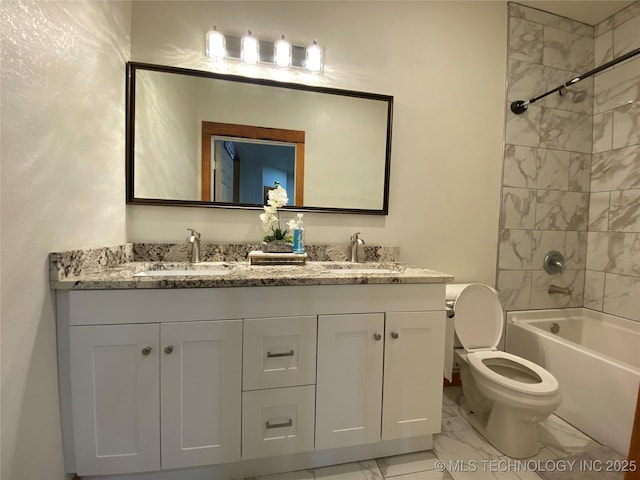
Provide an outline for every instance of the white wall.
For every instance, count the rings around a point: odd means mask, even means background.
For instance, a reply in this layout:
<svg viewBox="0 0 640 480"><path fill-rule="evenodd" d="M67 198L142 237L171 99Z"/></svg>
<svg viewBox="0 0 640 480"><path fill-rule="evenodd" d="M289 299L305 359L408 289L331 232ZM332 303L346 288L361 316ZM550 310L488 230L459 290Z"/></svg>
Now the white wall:
<svg viewBox="0 0 640 480"><path fill-rule="evenodd" d="M506 2L187 2L144 2L133 2L131 60L211 70L204 57L204 36L214 23L226 34L242 36L249 27L261 39L278 38L283 32L294 45L305 45L315 37L325 48L326 70L317 82L328 86L394 95L395 99L390 195L390 213L387 217L309 213L305 215L308 243L347 242L350 235L359 230L367 242L401 246L401 260L455 274L458 281L495 282L504 111L507 32ZM262 235L257 212L198 208L128 206L127 227L129 241L184 241L187 226L200 229L206 242L257 241ZM263 70L254 75L292 80Z"/></svg>
<svg viewBox="0 0 640 480"><path fill-rule="evenodd" d="M3 480L43 480L64 478L59 414L54 307L48 283L47 256L49 252L122 243L125 237L124 174L124 66L129 54L131 4L127 2L24 2L4 0L0 4L2 41L1 142L1 245L2 269L1 283L2 395L2 462L0 475Z"/></svg>

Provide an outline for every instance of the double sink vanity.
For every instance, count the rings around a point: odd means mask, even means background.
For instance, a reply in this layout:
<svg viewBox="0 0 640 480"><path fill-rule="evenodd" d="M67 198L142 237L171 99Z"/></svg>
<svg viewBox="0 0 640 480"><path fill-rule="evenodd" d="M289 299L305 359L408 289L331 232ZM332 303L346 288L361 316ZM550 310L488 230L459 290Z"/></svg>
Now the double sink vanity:
<svg viewBox="0 0 640 480"><path fill-rule="evenodd" d="M445 284L454 279L448 274L398 264L398 249L367 246L366 263L348 263L339 247L308 247L308 261L303 265L251 265L246 255L254 246L206 246L201 264L189 264L180 245L127 244L120 247L50 254L51 285L56 295L60 389L66 469L85 478L152 479L241 478L428 449L432 447L432 434L440 431L445 320Z"/></svg>

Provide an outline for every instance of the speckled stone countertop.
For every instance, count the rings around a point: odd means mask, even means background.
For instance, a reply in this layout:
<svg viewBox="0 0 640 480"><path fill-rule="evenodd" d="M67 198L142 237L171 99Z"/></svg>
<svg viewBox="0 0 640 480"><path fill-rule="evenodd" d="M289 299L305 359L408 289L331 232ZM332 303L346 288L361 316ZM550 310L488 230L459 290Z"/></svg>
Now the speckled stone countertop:
<svg viewBox="0 0 640 480"><path fill-rule="evenodd" d="M204 288L315 285L383 284L438 283L449 283L453 281L452 275L425 269L408 266L398 262L399 250L395 247L368 246L365 250L365 262L356 264L346 261L348 246L311 246L307 248L308 260L305 265L251 265L247 259L248 251L257 250L257 245L202 245L203 263L189 264L187 246L180 244L126 244L121 246L49 254L51 288L59 290L150 289L171 288ZM141 272L155 272L148 276L133 276ZM193 271L193 274L176 274L176 271ZM159 271L168 272L158 275L154 274Z"/></svg>

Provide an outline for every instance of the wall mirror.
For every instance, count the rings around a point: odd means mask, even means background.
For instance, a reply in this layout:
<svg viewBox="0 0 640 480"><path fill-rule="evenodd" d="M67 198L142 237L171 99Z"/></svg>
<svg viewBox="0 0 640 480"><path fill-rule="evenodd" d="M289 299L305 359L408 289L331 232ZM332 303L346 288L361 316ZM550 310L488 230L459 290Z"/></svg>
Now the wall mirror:
<svg viewBox="0 0 640 480"><path fill-rule="evenodd" d="M277 181L287 189L290 210L378 214L387 214L389 186L393 102L392 96L287 83L164 66L129 62L127 66L127 145L126 152L127 204L194 206L260 209L264 203L265 192Z"/></svg>

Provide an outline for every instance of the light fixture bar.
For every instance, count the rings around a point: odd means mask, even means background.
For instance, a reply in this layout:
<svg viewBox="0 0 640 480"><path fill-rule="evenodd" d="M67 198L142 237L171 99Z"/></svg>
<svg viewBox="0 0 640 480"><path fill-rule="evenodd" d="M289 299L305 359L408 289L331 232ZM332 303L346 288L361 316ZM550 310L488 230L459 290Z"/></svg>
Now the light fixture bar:
<svg viewBox="0 0 640 480"><path fill-rule="evenodd" d="M240 60L241 56L241 37L231 36L225 36L226 44L226 58ZM273 65L274 61L274 42L264 41L259 40L260 59L260 63L269 63ZM305 47L292 45L292 67L305 68Z"/></svg>

